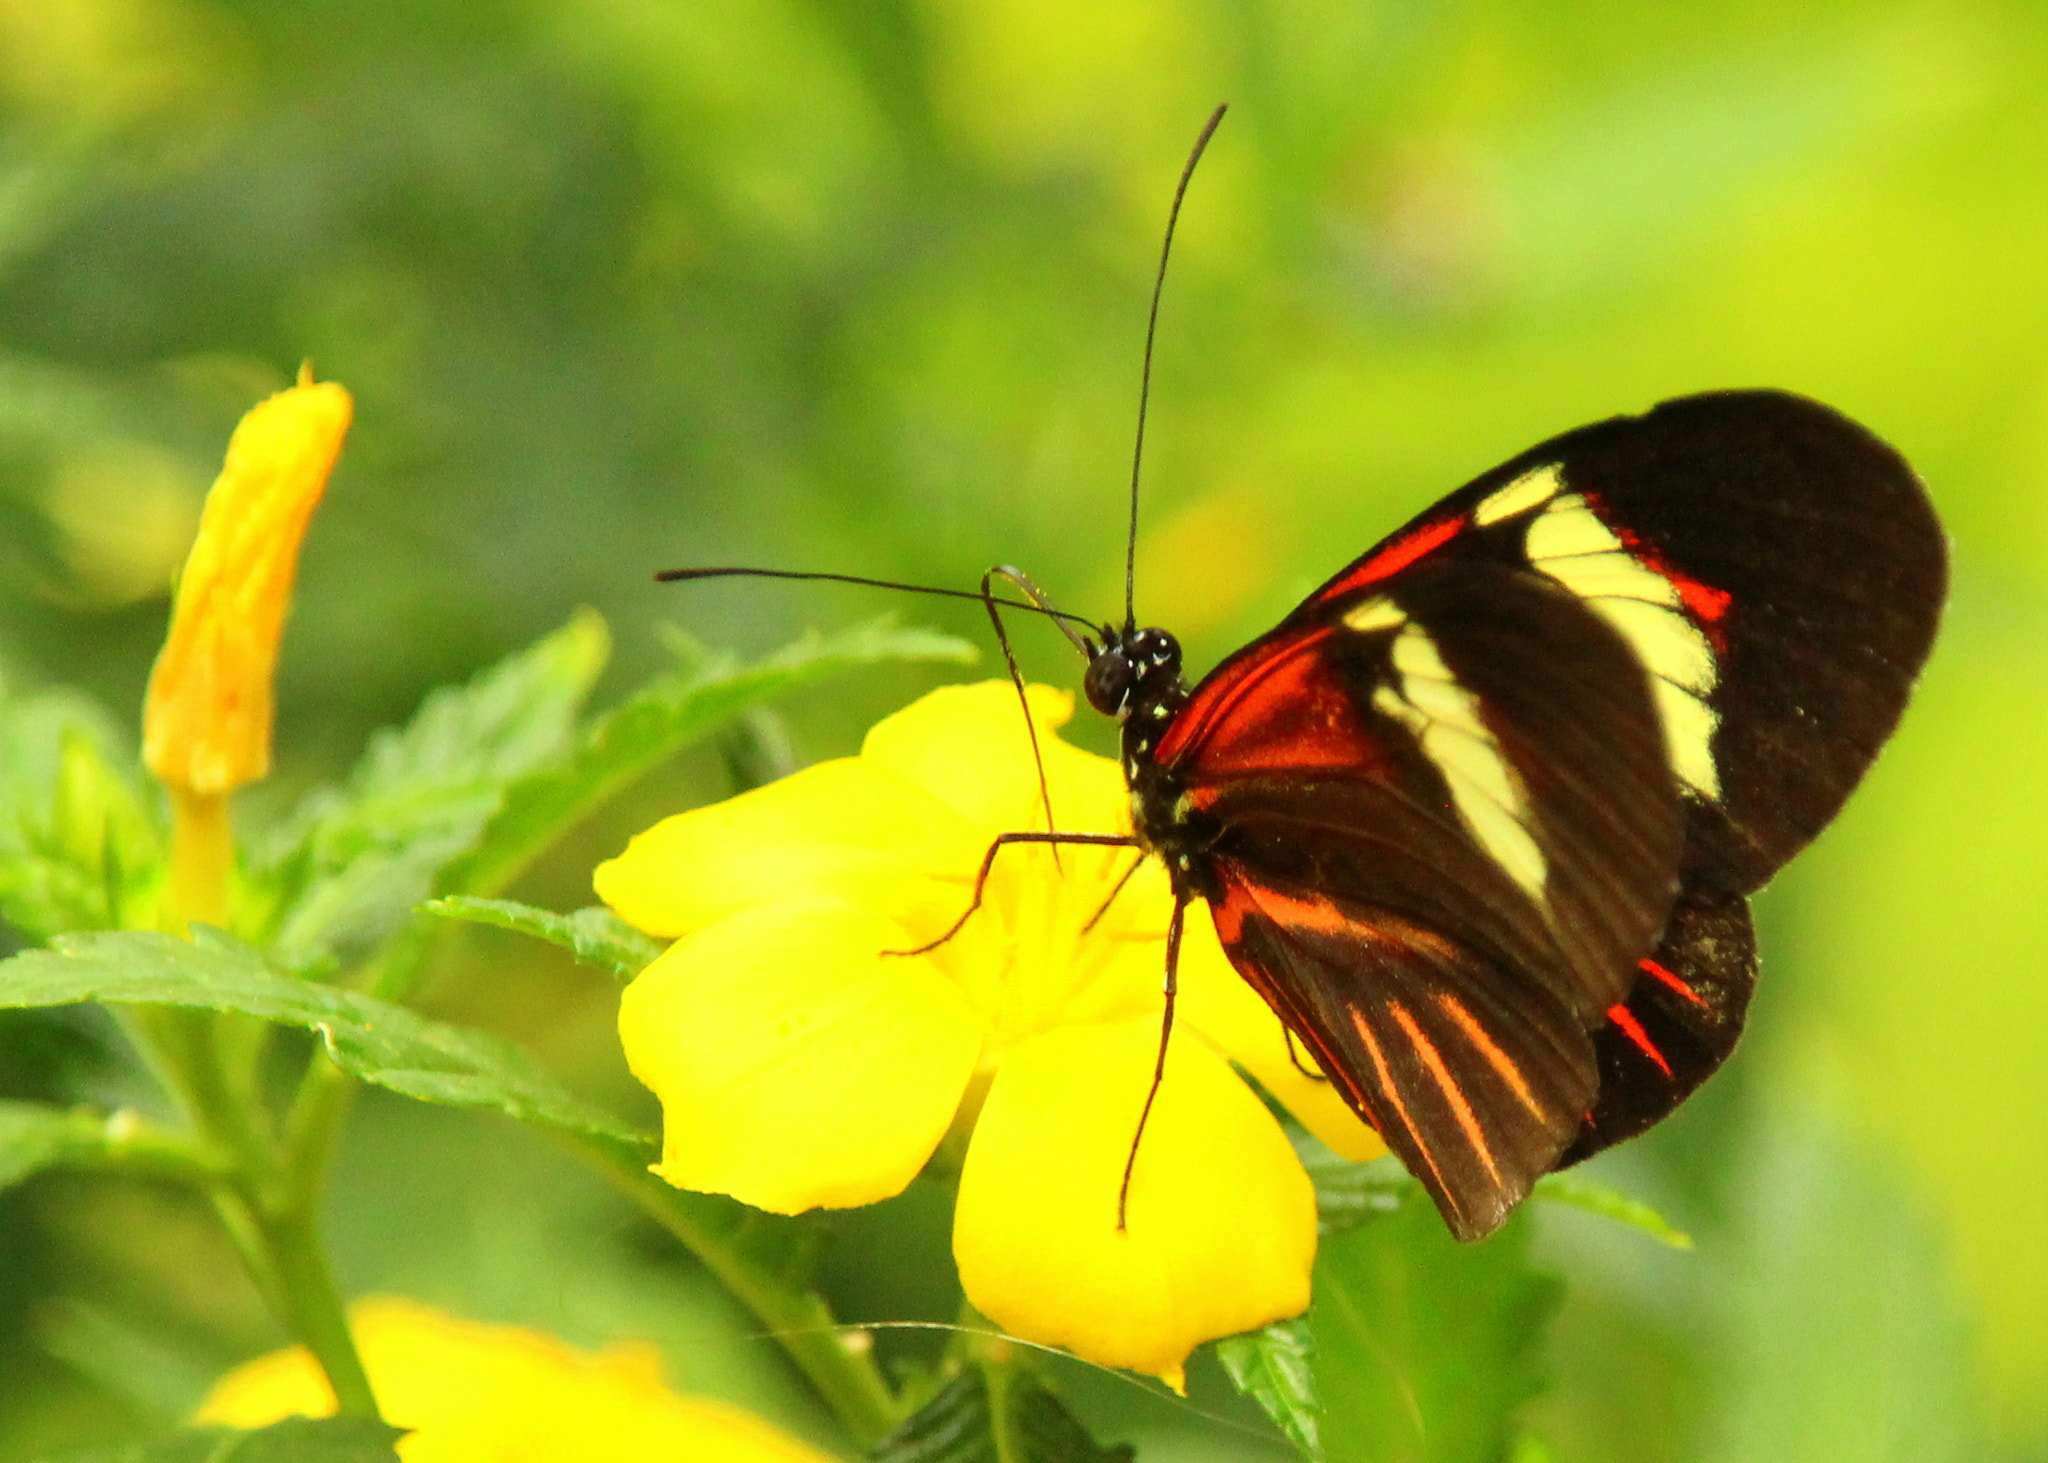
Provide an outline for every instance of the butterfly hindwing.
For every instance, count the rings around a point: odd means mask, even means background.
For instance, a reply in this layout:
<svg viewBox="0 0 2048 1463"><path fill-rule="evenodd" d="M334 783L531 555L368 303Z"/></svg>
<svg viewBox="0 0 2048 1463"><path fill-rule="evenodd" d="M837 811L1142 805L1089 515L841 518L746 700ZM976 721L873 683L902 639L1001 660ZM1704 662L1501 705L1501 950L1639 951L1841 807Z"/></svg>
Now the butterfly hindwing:
<svg viewBox="0 0 2048 1463"><path fill-rule="evenodd" d="M1757 974L1756 946L1746 899L1738 894L1692 895L1681 901L1658 948L1638 962L1638 977L1627 999L1613 1008L1593 1036L1600 1075L1598 1099L1557 1166L1574 1164L1661 1121L1722 1064L1737 1043Z"/></svg>

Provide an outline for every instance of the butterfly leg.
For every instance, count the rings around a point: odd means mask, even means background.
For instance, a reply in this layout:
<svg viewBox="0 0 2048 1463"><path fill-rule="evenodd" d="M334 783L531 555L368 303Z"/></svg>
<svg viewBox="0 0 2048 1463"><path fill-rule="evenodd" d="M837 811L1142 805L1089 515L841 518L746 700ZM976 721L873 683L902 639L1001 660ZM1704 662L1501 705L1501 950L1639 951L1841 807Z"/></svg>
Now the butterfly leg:
<svg viewBox="0 0 2048 1463"><path fill-rule="evenodd" d="M1008 580L1042 609L1050 611L1051 607L1044 593L1018 568L998 565L984 574L981 581L981 598L990 619L1012 683L1016 690L1031 746L1048 830L1056 830L1057 825L1035 724L1031 716L1023 677L998 609L998 602L993 591L993 582L999 578ZM1053 622L1087 655L1086 646L1068 625L1057 619ZM1053 850L1055 868L1059 867L1058 847L1055 843Z"/></svg>
<svg viewBox="0 0 2048 1463"><path fill-rule="evenodd" d="M1167 932L1165 973L1163 989L1164 1001L1159 1044L1154 1071L1132 1140L1119 1191L1117 1210L1117 1230L1126 1230L1127 1202L1140 1141L1163 1078L1177 991L1177 966L1186 909L1189 903L1187 896L1178 896Z"/></svg>
<svg viewBox="0 0 2048 1463"><path fill-rule="evenodd" d="M1015 844L1069 844L1090 846L1137 847L1137 841L1133 835L1019 831L999 834L989 846L976 876L972 898L966 911L940 937L913 949L881 952L886 955L909 956L924 954L943 945L956 936L982 904L986 883L997 855L1003 847Z"/></svg>
<svg viewBox="0 0 2048 1463"><path fill-rule="evenodd" d="M1299 1054L1292 1030L1283 1025L1283 1034L1291 1062L1302 1075L1314 1081L1325 1082L1329 1080L1323 1072L1305 1063Z"/></svg>

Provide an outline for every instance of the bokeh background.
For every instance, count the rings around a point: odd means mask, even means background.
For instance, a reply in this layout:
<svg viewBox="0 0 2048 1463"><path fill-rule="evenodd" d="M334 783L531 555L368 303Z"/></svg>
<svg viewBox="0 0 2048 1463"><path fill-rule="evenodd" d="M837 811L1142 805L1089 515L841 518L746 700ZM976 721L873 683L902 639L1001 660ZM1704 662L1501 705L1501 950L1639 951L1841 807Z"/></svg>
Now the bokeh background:
<svg viewBox="0 0 2048 1463"><path fill-rule="evenodd" d="M0 669L16 687L75 682L131 722L198 504L235 416L308 359L357 395L358 425L309 545L283 672L279 776L244 799L245 827L346 765L371 729L590 603L616 630L615 689L663 660L659 622L747 651L885 610L981 638L976 612L817 585L651 585L665 564L752 562L968 585L991 563L1023 564L1067 607L1114 613L1145 300L1172 178L1209 107L1234 104L1191 194L1163 316L1138 564L1140 615L1179 630L1204 667L1424 503L1544 435L1699 388L1774 384L1824 398L1875 428L1919 466L1955 537L1955 600L1907 724L1843 818L1760 902L1767 972L1744 1051L1680 1117L1601 1166L1699 1238L1686 1256L1576 1214L1545 1214L1541 1251L1569 1286L1532 1424L1560 1461L2048 1459L2048 858L2048 8L2006 0L924 0L0 0ZM662 1341L676 1382L821 1429L773 1350L704 1280L536 1141L484 1122L373 1100L362 1105L337 1186L334 1236L347 1281L590 1340L631 1332ZM216 1367L276 1340L203 1216L159 1194L49 1177L0 1201L0 1459L177 1415ZM611 990L505 937L476 933L435 991L442 1008L529 1040L590 1089L633 1101L611 1042ZM841 1310L858 1319L951 1317L944 1195L924 1190L841 1222L826 1263ZM1061 1375L1098 1433L1166 1459L1282 1457L1208 1368L1186 1407L1076 1369ZM587 902L587 868L657 813L728 790L727 760L706 752L652 779L515 892L563 908ZM113 1081L108 1034L87 1020L15 1017L0 1025L0 1085L10 1095L91 1095ZM785 708L797 756L832 756L941 671L881 671ZM1026 625L1018 643L1032 673L1071 686L1079 668L1052 634Z"/></svg>

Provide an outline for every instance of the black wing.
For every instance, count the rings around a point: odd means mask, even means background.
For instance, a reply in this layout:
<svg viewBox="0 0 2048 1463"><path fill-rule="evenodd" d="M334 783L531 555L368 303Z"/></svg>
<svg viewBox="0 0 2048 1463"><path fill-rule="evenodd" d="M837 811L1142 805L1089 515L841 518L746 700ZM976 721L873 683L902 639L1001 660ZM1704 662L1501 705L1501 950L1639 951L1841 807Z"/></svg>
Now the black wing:
<svg viewBox="0 0 2048 1463"><path fill-rule="evenodd" d="M1188 708L1204 728L1198 756L1181 763L1190 832L1208 849L1200 879L1228 953L1425 1185L1457 1234L1472 1238L1494 1229L1580 1130L1600 1084L1592 1032L1628 993L1639 957L1664 927L1676 888L1683 814L1647 679L1620 634L1545 576L1511 565L1469 562L1419 568L1381 589L1331 602L1315 623L1267 640L1256 669Z"/></svg>
<svg viewBox="0 0 2048 1463"><path fill-rule="evenodd" d="M1946 586L1946 544L1922 487L1895 451L1828 407L1779 392L1730 392L1691 397L1568 433L1530 450L1452 494L1326 583L1273 632L1234 655L1200 684L1158 747L1217 840L1206 891L1238 964L1434 1193L1459 1234L1484 1233L1545 1167L1582 1158L1661 1119L1732 1051L1755 979L1755 953L1744 900L1833 817L1894 727L1931 644ZM1455 771L1436 788L1444 810L1469 813L1416 830L1405 823L1432 761L1415 717L1388 719L1376 619L1394 615L1428 633L1456 688L1480 705L1530 807L1550 810L1524 826L1544 853L1546 920L1530 924L1529 854L1502 820L1460 809ZM1509 602L1527 607L1532 578L1582 615L1546 601L1534 621L1555 631L1543 644L1517 635ZM1682 842L1669 858L1659 842L1660 788L1673 789ZM1500 1182L1470 1143L1469 1117L1495 1162L1506 1152L1517 1177ZM1630 729L1627 702L1647 690L1657 736ZM1502 1056L1540 1098L1541 1122L1496 1059ZM1446 991L1474 1018L1484 1043L1443 1011ZM1466 1105L1438 1090L1434 1051ZM1586 1096L1563 1139L1555 1110ZM1584 1081L1578 1038L1591 1041L1594 1081ZM1608 641L1571 627L1587 619L1613 632ZM1658 771L1637 765L1653 744Z"/></svg>

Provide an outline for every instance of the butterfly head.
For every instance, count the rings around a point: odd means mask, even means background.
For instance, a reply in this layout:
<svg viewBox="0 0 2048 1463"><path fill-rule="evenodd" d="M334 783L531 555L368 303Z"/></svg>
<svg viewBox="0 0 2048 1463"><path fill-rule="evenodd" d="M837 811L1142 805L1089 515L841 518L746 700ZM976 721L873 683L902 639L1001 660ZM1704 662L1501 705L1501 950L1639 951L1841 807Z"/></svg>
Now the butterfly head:
<svg viewBox="0 0 2048 1463"><path fill-rule="evenodd" d="M1103 714L1126 720L1137 707L1166 702L1180 688L1181 652L1177 641L1167 630L1127 628L1118 632L1105 629L1102 648L1093 653L1083 686L1090 704Z"/></svg>

